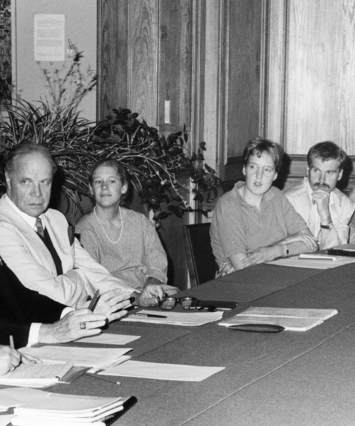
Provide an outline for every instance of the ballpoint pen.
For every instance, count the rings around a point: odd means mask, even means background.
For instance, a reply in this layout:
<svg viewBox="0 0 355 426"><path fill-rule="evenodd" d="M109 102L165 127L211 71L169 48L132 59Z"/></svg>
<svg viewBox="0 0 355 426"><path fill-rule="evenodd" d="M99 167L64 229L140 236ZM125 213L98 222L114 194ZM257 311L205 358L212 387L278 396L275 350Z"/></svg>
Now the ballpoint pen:
<svg viewBox="0 0 355 426"><path fill-rule="evenodd" d="M158 314L153 314L139 313L139 312L135 314L138 316L144 317L159 318L167 318L167 316Z"/></svg>
<svg viewBox="0 0 355 426"><path fill-rule="evenodd" d="M88 309L93 312L97 304L100 297L100 294L98 289L97 289L88 307Z"/></svg>

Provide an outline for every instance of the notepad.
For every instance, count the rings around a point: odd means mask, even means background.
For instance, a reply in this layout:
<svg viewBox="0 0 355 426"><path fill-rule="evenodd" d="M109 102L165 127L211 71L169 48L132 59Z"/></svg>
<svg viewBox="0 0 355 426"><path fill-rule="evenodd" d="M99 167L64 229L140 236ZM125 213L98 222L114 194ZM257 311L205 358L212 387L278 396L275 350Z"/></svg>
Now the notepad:
<svg viewBox="0 0 355 426"><path fill-rule="evenodd" d="M28 364L21 364L14 370L4 375L0 376L0 384L3 385L17 386L34 387L45 387L53 385L60 381L64 381L65 376L72 370L72 364L68 363L65 364L61 363L58 364L34 363Z"/></svg>
<svg viewBox="0 0 355 426"><path fill-rule="evenodd" d="M226 367L216 367L202 366L179 364L159 363L130 360L120 365L112 367L104 370L99 373L101 375L108 375L139 378L163 380L186 381L191 381L198 382L204 380L212 375L221 371Z"/></svg>
<svg viewBox="0 0 355 426"><path fill-rule="evenodd" d="M91 347L65 346L45 345L47 346L35 347L25 347L20 350L22 353L27 354L43 361L70 362L75 366L91 367L96 369L100 369L111 365L120 361L121 358L128 352L132 350L131 348L109 348Z"/></svg>
<svg viewBox="0 0 355 426"><path fill-rule="evenodd" d="M229 327L233 325L250 324L268 324L279 325L290 331L306 331L321 324L326 320L337 314L337 309L314 309L267 307L251 307L225 321L220 321L218 325Z"/></svg>
<svg viewBox="0 0 355 426"><path fill-rule="evenodd" d="M156 324L166 324L170 325L191 326L199 326L211 322L217 321L221 319L224 313L219 311L213 312L176 312L166 311L146 310L142 310L137 314L133 314L126 317L120 321L135 322L140 322ZM153 317L158 314L165 317ZM152 317L144 316L145 315L152 315Z"/></svg>

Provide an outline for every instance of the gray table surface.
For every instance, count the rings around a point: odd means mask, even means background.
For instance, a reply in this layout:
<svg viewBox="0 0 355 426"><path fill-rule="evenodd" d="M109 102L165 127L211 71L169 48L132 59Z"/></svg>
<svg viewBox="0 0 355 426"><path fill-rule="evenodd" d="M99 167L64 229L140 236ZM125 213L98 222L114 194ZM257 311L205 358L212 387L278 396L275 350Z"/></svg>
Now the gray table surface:
<svg viewBox="0 0 355 426"><path fill-rule="evenodd" d="M327 424L346 425L355 424L355 405L351 403L354 399L355 373L352 368L355 345L354 323L355 319L355 264L329 270L306 270L263 265L232 274L227 278L207 283L205 292L204 285L190 292L198 297L224 298L233 292L233 300L244 301L256 306L308 307L317 308L336 308L340 313L319 326L305 333L285 332L277 334L247 333L232 331L213 323L198 327L187 327L126 323L115 323L110 328L110 332L141 335L141 339L132 343L134 359L147 361L217 366L225 366L225 370L199 383L153 380L129 378L83 376L68 386L56 386L53 391L107 395L136 395L138 402L110 423L119 425L268 425L316 425ZM232 288L223 292L227 282Z"/></svg>

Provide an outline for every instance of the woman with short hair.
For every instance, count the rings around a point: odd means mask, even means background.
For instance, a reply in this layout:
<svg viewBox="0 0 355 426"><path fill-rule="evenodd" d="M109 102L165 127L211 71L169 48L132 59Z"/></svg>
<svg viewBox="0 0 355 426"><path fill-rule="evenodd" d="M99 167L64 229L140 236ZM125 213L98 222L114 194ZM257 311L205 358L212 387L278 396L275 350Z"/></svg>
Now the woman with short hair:
<svg viewBox="0 0 355 426"><path fill-rule="evenodd" d="M243 174L246 180L237 182L232 190L224 194L218 201L214 210L210 231L212 248L221 274L229 273L254 264L266 262L279 258L317 250L317 244L303 219L298 215L281 191L272 185L278 175L283 155L283 150L279 144L263 139L258 138L249 141L244 150L243 157Z"/></svg>

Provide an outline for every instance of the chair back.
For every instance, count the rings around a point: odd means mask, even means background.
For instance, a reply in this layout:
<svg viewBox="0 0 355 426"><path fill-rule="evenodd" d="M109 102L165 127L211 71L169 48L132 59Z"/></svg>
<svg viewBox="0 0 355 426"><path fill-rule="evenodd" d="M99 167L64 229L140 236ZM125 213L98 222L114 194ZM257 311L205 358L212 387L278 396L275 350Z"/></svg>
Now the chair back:
<svg viewBox="0 0 355 426"><path fill-rule="evenodd" d="M187 263L190 279L191 287L194 287L214 278L217 270L217 266L215 260L212 250L209 232L210 227L210 223L201 223L203 224L185 225L185 250Z"/></svg>

